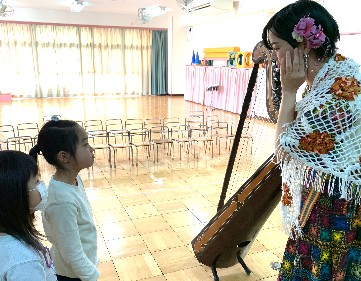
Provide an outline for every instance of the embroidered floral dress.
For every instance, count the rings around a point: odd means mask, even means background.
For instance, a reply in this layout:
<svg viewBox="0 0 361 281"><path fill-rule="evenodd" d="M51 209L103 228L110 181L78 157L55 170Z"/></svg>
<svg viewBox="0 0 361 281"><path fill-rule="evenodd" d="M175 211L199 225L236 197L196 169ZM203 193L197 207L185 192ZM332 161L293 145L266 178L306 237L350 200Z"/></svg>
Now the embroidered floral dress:
<svg viewBox="0 0 361 281"><path fill-rule="evenodd" d="M316 76L310 92L296 106L296 120L286 126L286 130L280 137L279 159L286 159L281 162L283 185L282 208L283 223L286 231L290 236L287 243L278 280L287 281L305 280L316 281L323 280L348 281L361 280L361 209L360 205L361 169L360 161L361 153L361 76L359 72L359 66L351 60L337 54L326 63Z"/></svg>

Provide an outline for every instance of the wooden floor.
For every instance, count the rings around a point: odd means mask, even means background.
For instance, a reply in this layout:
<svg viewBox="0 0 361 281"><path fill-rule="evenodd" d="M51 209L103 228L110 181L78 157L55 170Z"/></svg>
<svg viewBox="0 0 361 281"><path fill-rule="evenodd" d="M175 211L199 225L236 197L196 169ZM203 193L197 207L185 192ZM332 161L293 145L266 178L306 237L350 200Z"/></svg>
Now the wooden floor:
<svg viewBox="0 0 361 281"><path fill-rule="evenodd" d="M158 162L154 162L153 156L147 158L145 153L140 153L138 166L132 166L125 153L118 153L116 168L109 166L106 152L97 151L93 168L81 172L93 210L98 230L98 243L99 249L101 281L125 280L170 281L202 281L213 280L212 272L209 267L200 264L194 256L190 242L216 213L218 203L230 152L222 143L220 156L215 145L213 159L210 152L199 150L199 157L194 157L193 151L180 159L176 146L173 158L161 151ZM59 114L64 119L78 120L120 118L152 118L177 117L184 118L190 111L201 110L204 114L217 116L221 120L238 123L239 115L219 110L211 110L204 106L189 102L185 102L182 96L162 96L160 97L143 97L125 98L103 97L85 99L81 98L24 99L0 104L0 124L11 124L15 126L23 122L37 122L42 125L44 115ZM248 276L239 264L223 269L217 269L221 281L250 280L276 280L277 272L270 268L270 263L281 260L287 237L281 227L279 205L270 216L260 232L245 258L245 262L253 272ZM252 137L252 151L248 151L248 157L260 159L243 161L244 171L253 172L258 164L267 159L273 145L274 126L257 121L258 135ZM47 182L54 170L43 161L39 161L43 180ZM249 176L246 172L238 174L240 183ZM41 230L41 220L36 223Z"/></svg>

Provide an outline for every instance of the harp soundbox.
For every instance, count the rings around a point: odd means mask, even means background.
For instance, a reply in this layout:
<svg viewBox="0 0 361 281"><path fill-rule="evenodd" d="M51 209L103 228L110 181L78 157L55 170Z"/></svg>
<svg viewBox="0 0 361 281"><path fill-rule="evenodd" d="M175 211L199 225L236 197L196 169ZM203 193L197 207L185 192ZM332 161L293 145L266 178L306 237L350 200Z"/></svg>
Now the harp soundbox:
<svg viewBox="0 0 361 281"><path fill-rule="evenodd" d="M244 257L247 251L255 239L259 231L280 200L281 196L281 176L279 164L275 164L273 154L256 171L239 189L217 213L195 238L191 241L195 255L199 262L208 266L223 268L232 266L238 262L242 263L239 259Z"/></svg>

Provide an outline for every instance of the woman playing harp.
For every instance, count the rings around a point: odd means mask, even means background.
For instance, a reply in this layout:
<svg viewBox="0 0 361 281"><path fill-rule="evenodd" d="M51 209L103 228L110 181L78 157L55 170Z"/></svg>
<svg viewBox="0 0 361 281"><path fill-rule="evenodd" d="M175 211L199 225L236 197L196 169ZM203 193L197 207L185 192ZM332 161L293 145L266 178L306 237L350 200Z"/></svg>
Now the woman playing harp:
<svg viewBox="0 0 361 281"><path fill-rule="evenodd" d="M283 8L272 17L264 28L262 36L265 46L272 51L272 56L278 63L280 67L282 90L282 97L276 130L276 153L282 169L282 216L285 229L290 236L288 240L282 262L278 280L361 280L361 210L360 206L361 162L361 98L360 89L361 77L358 65L351 59L337 53L336 44L340 37L338 26L331 14L322 6L316 2L308 0L300 0ZM297 90L306 81L306 87L302 98L296 101Z"/></svg>

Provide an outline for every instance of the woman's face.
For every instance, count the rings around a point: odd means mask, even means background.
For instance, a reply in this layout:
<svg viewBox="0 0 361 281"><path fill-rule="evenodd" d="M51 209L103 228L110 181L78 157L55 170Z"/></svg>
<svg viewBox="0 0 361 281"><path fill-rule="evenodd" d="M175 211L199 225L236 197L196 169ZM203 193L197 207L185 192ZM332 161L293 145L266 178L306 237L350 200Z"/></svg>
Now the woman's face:
<svg viewBox="0 0 361 281"><path fill-rule="evenodd" d="M273 33L269 30L268 39L269 37L269 42L273 49L272 54L272 59L276 61L278 66L280 66L281 59L286 57L286 52L290 52L292 61L293 59L292 54L293 56L294 49L287 41L283 40L278 37Z"/></svg>
<svg viewBox="0 0 361 281"><path fill-rule="evenodd" d="M29 181L27 187L28 187L29 199L29 203L30 211L33 212L34 212L35 205L36 207L41 201L41 196L39 192L36 188L40 181L40 179L39 175L35 176L32 176Z"/></svg>

